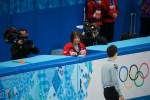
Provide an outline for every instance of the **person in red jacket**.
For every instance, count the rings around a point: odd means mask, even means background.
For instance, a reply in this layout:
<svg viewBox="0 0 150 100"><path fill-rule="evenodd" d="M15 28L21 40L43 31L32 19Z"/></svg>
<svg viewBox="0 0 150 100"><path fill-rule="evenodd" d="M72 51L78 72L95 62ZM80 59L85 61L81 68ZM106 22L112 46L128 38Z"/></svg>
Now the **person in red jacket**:
<svg viewBox="0 0 150 100"><path fill-rule="evenodd" d="M63 55L70 56L84 56L88 53L87 52L85 45L81 42L81 35L79 31L73 31L70 37L70 42L65 45L63 51Z"/></svg>
<svg viewBox="0 0 150 100"><path fill-rule="evenodd" d="M150 27L149 29L150 25L150 0L142 0L142 6L141 10L142 8L141 19L141 23L140 27L141 25L140 30L140 37L143 37L150 36Z"/></svg>
<svg viewBox="0 0 150 100"><path fill-rule="evenodd" d="M115 22L119 12L118 5L118 4L117 0L103 0L104 10L102 14L103 15L103 19L102 24L103 22L102 26L102 30L100 31L102 31L102 35L106 37L108 41L109 42L113 42L114 32L114 22Z"/></svg>
<svg viewBox="0 0 150 100"><path fill-rule="evenodd" d="M95 23L99 25L100 27L102 24L102 16L103 4L102 0L87 0L86 3L86 9L85 7L86 11L86 17L87 21L91 24Z"/></svg>

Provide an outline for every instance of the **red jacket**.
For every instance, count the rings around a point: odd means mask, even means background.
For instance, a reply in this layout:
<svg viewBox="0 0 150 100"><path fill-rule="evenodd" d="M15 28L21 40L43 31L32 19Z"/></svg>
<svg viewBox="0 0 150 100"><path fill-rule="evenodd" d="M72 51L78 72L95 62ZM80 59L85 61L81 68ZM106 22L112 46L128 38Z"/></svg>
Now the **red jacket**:
<svg viewBox="0 0 150 100"><path fill-rule="evenodd" d="M86 48L84 44L80 42L79 45L80 49L79 54L74 48L72 42L67 43L64 47L63 54L64 55L69 56L73 56L82 55L83 53L87 54L87 52Z"/></svg>
<svg viewBox="0 0 150 100"><path fill-rule="evenodd" d="M142 5L142 17L146 17L150 18L150 1L148 0L143 0Z"/></svg>
<svg viewBox="0 0 150 100"><path fill-rule="evenodd" d="M91 23L95 23L99 25L102 25L102 16L103 4L102 3L100 4L96 3L95 0L87 0L86 5L86 9L85 7L86 11L85 9L86 13L86 19Z"/></svg>
<svg viewBox="0 0 150 100"><path fill-rule="evenodd" d="M115 22L116 18L114 18L112 17L115 12L118 16L118 12L119 13L117 0L107 0L103 0L104 7L103 18L103 22ZM110 2L112 1L112 3ZM113 5L115 6L112 6Z"/></svg>

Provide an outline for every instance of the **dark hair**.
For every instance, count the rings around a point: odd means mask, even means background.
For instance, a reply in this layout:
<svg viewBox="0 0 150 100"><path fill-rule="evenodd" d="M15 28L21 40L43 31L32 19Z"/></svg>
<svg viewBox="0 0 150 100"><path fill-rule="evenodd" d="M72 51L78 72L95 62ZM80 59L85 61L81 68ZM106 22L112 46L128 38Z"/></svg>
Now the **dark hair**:
<svg viewBox="0 0 150 100"><path fill-rule="evenodd" d="M113 45L110 45L107 49L107 53L109 57L113 57L117 52L117 46Z"/></svg>
<svg viewBox="0 0 150 100"><path fill-rule="evenodd" d="M74 41L72 40L76 37L74 36L78 36L80 39L81 41L81 35L79 31L74 31L71 33L70 40L72 42Z"/></svg>
<svg viewBox="0 0 150 100"><path fill-rule="evenodd" d="M28 34L27 30L24 28L20 28L18 31L19 34L21 32L19 31L24 31Z"/></svg>

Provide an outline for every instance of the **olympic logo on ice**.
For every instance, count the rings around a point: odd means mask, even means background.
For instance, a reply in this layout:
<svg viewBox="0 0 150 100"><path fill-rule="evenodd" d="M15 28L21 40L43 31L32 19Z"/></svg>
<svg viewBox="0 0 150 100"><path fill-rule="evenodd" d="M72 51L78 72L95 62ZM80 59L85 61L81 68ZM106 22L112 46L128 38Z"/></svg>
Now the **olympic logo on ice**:
<svg viewBox="0 0 150 100"><path fill-rule="evenodd" d="M119 71L119 78L122 83L123 81L125 86L128 90L129 89L133 86L133 82L134 83L136 87L140 87L144 84L144 80L148 77L149 73L149 67L147 63L142 63L139 67L138 69L138 66L135 64L131 65L129 71L128 68L126 66L122 66ZM127 84L128 82L127 83L128 76L130 78L131 82L130 83L132 84ZM126 70L126 74L123 74L123 69ZM145 67L146 65L145 73L142 71L140 70L143 70ZM141 81L139 84L139 80L137 83L137 78L138 80L140 75L140 81ZM133 69L133 68L137 70L136 71L134 70Z"/></svg>

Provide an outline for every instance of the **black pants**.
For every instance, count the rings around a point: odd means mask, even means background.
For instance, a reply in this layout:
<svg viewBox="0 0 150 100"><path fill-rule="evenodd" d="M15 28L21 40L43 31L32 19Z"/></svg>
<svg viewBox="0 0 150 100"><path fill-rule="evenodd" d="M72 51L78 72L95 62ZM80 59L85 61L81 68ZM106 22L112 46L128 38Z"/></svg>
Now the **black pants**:
<svg viewBox="0 0 150 100"><path fill-rule="evenodd" d="M102 29L101 27L102 31L101 29L101 35L105 37L106 38L108 42L113 42L114 32L114 22L103 22Z"/></svg>
<svg viewBox="0 0 150 100"><path fill-rule="evenodd" d="M150 18L142 17L141 18L141 24L140 37L143 37L150 36Z"/></svg>
<svg viewBox="0 0 150 100"><path fill-rule="evenodd" d="M107 87L109 88L104 88L104 96L106 100L119 100L119 96L117 90L116 92L115 87Z"/></svg>

